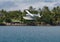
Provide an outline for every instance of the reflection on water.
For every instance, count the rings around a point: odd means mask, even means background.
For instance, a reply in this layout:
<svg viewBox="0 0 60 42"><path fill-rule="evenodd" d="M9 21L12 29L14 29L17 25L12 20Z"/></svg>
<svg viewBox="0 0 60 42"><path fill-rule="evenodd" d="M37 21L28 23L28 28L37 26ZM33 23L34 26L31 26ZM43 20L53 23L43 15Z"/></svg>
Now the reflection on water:
<svg viewBox="0 0 60 42"><path fill-rule="evenodd" d="M0 29L0 42L60 42L60 30L59 26L54 26L56 27L52 26L54 27L50 26L50 27L43 26L1 26Z"/></svg>

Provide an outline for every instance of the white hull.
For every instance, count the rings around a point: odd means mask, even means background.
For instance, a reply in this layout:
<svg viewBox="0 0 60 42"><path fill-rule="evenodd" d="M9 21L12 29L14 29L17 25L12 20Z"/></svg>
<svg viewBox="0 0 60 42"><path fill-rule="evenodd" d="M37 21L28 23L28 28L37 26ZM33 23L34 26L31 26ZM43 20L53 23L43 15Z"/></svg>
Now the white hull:
<svg viewBox="0 0 60 42"><path fill-rule="evenodd" d="M33 18L29 17L23 17L24 19L29 20L35 20Z"/></svg>

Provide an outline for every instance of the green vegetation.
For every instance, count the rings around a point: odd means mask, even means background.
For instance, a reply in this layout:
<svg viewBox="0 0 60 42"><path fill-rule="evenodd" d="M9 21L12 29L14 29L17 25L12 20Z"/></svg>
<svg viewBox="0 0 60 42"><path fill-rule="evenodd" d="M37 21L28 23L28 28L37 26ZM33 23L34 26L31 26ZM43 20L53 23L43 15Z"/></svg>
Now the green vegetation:
<svg viewBox="0 0 60 42"><path fill-rule="evenodd" d="M0 24L6 22L6 23L17 22L22 22L28 24L32 24L33 23L37 25L42 23L43 22L47 24L54 25L60 25L60 7L59 6L55 7L52 9L51 10L46 6L41 9L39 7L38 11L37 9L32 7L31 5L28 10L27 8L27 10L34 14L38 14L38 12L42 15L44 15L40 18L36 17L36 20L34 21L28 21L23 19L23 16L27 15L26 14L25 9L23 12L20 10L11 11L7 11L2 9L1 11L0 9Z"/></svg>

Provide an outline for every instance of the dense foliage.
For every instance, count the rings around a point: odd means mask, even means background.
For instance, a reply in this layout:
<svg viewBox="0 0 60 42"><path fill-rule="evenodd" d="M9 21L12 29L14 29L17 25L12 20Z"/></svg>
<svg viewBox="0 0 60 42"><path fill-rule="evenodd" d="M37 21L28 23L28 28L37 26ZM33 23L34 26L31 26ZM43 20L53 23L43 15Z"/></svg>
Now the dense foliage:
<svg viewBox="0 0 60 42"><path fill-rule="evenodd" d="M31 5L28 10L27 8L27 10L34 14L36 14L41 13L39 14L44 15L40 18L36 17L36 20L35 21L31 21L31 22L23 19L23 15L24 17L26 13L24 9L23 13L21 10L10 11L6 11L2 9L1 11L0 9L0 23L7 22L12 22L12 19L21 21L22 22L27 24L32 22L36 24L38 24L42 22L52 25L56 25L60 24L60 7L59 6L55 7L52 9L50 9L46 6L41 9L39 8L40 9L33 8Z"/></svg>

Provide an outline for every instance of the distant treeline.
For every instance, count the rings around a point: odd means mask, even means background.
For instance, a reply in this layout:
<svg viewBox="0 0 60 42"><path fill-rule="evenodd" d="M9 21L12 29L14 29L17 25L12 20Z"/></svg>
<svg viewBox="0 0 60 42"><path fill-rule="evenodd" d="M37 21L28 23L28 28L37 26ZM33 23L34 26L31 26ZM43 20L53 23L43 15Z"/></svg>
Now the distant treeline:
<svg viewBox="0 0 60 42"><path fill-rule="evenodd" d="M23 19L23 16L25 16L26 14L25 10L23 10L23 12L21 10L15 10L15 11L6 11L6 10L4 10L4 9L0 10L0 25L1 23L8 22L8 23L15 22L13 20L18 20L21 22L28 24L28 23L31 23L32 24L34 22L35 24L38 24L42 22L46 23L51 25L60 25L60 6L55 7L54 8L50 10L47 6L43 7L42 9L40 8L39 9L34 8L31 6L27 10L30 11L31 13L36 14L40 13L41 15L44 15L41 18L36 17L36 20L35 21L28 21ZM32 23L31 23L32 22Z"/></svg>

